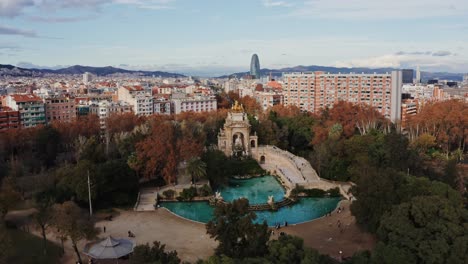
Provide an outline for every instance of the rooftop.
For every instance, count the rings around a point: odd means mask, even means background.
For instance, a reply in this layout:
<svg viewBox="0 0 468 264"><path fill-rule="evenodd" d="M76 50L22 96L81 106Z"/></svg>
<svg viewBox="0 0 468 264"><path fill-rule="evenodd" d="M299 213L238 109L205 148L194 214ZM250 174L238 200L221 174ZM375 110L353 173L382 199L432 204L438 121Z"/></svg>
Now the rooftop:
<svg viewBox="0 0 468 264"><path fill-rule="evenodd" d="M42 102L42 100L40 97L30 94L11 94L13 95L9 95L17 102Z"/></svg>

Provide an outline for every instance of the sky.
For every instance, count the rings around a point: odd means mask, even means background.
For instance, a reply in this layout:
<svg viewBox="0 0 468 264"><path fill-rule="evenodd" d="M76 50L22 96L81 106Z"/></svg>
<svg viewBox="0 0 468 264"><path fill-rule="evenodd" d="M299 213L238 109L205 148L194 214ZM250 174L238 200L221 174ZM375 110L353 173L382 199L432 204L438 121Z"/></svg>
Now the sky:
<svg viewBox="0 0 468 264"><path fill-rule="evenodd" d="M251 54L258 53L261 67L273 69L302 65L336 66L343 67L371 67L420 68L425 71L468 72L468 0L234 0L0 0L0 64L11 64L23 67L55 68L73 65L114 66L129 69L158 70L198 75L217 75L249 70Z"/></svg>

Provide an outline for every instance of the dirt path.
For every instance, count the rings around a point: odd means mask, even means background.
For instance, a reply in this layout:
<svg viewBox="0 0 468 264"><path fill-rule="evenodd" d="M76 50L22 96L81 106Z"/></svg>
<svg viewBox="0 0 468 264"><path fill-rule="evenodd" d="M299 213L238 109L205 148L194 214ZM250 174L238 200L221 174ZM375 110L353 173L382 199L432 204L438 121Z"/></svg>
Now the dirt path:
<svg viewBox="0 0 468 264"><path fill-rule="evenodd" d="M300 237L304 239L305 246L317 249L320 253L329 255L339 260L340 256L339 251L342 251L343 258L352 256L356 252L364 250L369 250L373 248L376 242L374 236L359 229L355 222L355 218L351 214L349 208L350 203L347 201L341 201L340 206L345 209L339 213L336 209L330 216L326 216L313 221L301 224L285 227L275 231L275 239L279 232L283 232Z"/></svg>
<svg viewBox="0 0 468 264"><path fill-rule="evenodd" d="M134 240L137 245L159 241L166 245L166 250L177 250L179 257L184 261L195 262L199 259L206 259L213 254L217 243L206 234L205 225L180 218L165 209L161 208L155 211L146 212L122 211L110 221L100 221L96 223L96 227L102 229L105 225L107 233L100 233L99 237L103 238L109 235L119 238L128 238L128 230L135 234ZM339 250L343 252L341 257L348 257L361 250L372 249L375 243L375 238L371 235L360 230L355 223L355 219L350 213L348 201L343 201L340 206L345 209L341 213L333 212L331 216L327 216L310 222L281 228L275 231L274 239L278 237L279 232L283 232L303 238L306 246L317 249L320 253L329 255L337 259L340 258ZM65 241L65 253L61 263L74 264L76 260L75 254L72 250L70 241ZM60 244L53 231L49 230L47 235L50 240ZM32 212L16 212L11 216L18 217L29 214ZM80 241L79 249L83 249L86 241ZM38 237L40 232L33 231ZM338 220L341 222L338 228ZM85 261L86 257L82 255Z"/></svg>

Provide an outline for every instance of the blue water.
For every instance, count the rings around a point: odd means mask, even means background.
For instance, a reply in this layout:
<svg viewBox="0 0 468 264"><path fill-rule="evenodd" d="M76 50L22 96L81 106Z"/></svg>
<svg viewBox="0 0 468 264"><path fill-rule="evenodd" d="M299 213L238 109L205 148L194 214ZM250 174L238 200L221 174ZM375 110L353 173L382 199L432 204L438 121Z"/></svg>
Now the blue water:
<svg viewBox="0 0 468 264"><path fill-rule="evenodd" d="M341 198L302 198L299 202L291 206L281 208L276 211L256 211L257 218L254 222L261 223L266 220L269 226L273 226L277 223L281 223L283 225L285 220L290 224L296 224L312 220L318 218L335 209L340 199ZM210 206L208 202L164 202L160 205L166 208L178 215L179 215L185 218L199 222L206 223L212 219L214 208Z"/></svg>
<svg viewBox="0 0 468 264"><path fill-rule="evenodd" d="M257 204L264 204L268 202L268 197L273 196L275 201L279 201L283 199L285 195L285 192L283 188L273 176L265 176L263 177L258 177L250 179L239 180L235 179L231 179L228 186L219 189L224 200L230 202L236 199L242 198L248 198L250 205Z"/></svg>
<svg viewBox="0 0 468 264"><path fill-rule="evenodd" d="M274 226L278 223L284 224L285 220L290 224L296 224L312 220L322 216L336 208L340 198L302 198L296 203L290 206L284 207L276 211L256 211L257 218L254 222L261 223L265 220L269 226ZM276 202L284 198L285 192L283 188L273 176L265 176L256 178L241 180L232 179L228 186L220 189L221 194L225 201L231 201L243 197L248 199L250 204L263 204L267 202L269 196L273 195ZM164 202L160 204L179 216L199 222L206 223L212 219L214 208L210 206L208 202Z"/></svg>

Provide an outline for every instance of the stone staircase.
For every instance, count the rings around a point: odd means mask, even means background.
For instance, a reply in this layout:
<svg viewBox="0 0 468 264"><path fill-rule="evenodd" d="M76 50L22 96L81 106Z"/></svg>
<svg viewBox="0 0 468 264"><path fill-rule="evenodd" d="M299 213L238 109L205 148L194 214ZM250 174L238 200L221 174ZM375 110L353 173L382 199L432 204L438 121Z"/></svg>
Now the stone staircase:
<svg viewBox="0 0 468 264"><path fill-rule="evenodd" d="M139 199L138 203L135 207L135 211L153 211L155 210L154 206L157 193L157 188L145 188L140 191Z"/></svg>

